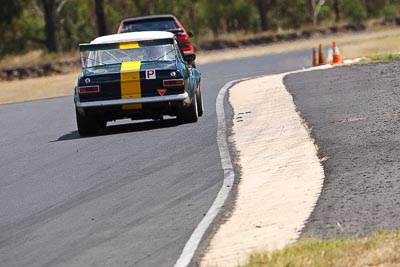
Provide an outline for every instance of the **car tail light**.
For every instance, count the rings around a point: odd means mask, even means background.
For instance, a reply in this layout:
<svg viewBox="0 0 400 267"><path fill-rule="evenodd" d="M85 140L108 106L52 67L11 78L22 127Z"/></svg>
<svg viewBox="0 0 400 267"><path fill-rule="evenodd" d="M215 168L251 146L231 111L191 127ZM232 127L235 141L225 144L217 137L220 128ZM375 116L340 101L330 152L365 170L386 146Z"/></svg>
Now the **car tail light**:
<svg viewBox="0 0 400 267"><path fill-rule="evenodd" d="M184 80L182 79L173 79L169 80L164 80L163 82L163 86L183 86L184 84Z"/></svg>
<svg viewBox="0 0 400 267"><path fill-rule="evenodd" d="M178 36L178 41L180 46L183 51L193 51L194 49L189 39L189 36L187 34L183 34L185 35Z"/></svg>
<svg viewBox="0 0 400 267"><path fill-rule="evenodd" d="M95 93L99 92L99 86L97 85L95 86L83 86L78 88L78 92L81 93Z"/></svg>
<svg viewBox="0 0 400 267"><path fill-rule="evenodd" d="M177 34L177 38L180 46L183 51L185 52L189 51L194 52L194 48L190 40L190 37L186 31L185 30L181 33L183 34ZM180 22L180 21L175 18L175 21L177 25L178 25L180 29L184 29L183 25Z"/></svg>

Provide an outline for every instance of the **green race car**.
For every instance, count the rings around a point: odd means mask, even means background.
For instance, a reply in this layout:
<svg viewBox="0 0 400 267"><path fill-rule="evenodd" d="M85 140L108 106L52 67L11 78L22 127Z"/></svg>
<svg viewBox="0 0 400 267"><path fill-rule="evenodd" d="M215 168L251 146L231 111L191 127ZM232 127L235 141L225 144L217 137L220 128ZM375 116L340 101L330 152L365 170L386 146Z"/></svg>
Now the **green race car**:
<svg viewBox="0 0 400 267"><path fill-rule="evenodd" d="M107 122L119 119L129 118L133 120L144 119L162 120L164 115L175 116L179 123L187 123L196 122L203 113L203 105L200 85L201 79L201 74L198 69L192 67L188 62L192 62L195 58L194 54L185 56L178 45L176 37L173 33L151 31L147 32L136 32L110 35L97 38L89 44L83 44L79 45L82 66L82 70L75 88L74 98L78 131L81 136L95 135L102 128L106 127Z"/></svg>

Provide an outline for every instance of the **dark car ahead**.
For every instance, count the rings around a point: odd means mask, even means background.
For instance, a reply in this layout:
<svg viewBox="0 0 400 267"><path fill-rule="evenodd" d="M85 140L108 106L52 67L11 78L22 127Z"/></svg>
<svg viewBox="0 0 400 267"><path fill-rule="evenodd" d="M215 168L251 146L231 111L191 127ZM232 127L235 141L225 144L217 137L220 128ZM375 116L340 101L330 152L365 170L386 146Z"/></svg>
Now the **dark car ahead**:
<svg viewBox="0 0 400 267"><path fill-rule="evenodd" d="M122 20L119 25L117 33L121 33L143 31L168 31L176 34L178 42L181 48L185 54L194 54L194 47L190 39L192 33L185 30L182 24L175 16L171 15L152 15L150 16L146 16L127 18Z"/></svg>
<svg viewBox="0 0 400 267"><path fill-rule="evenodd" d="M97 38L89 44L80 44L80 50L82 69L75 91L74 98L78 131L81 136L94 135L110 121L127 118L134 120L139 119L149 119L162 120L164 115L176 116L179 123L185 123L196 122L203 113L203 105L200 86L201 73L187 62L193 60L195 55L183 55L178 45L175 35L169 32L136 32L110 35Z"/></svg>

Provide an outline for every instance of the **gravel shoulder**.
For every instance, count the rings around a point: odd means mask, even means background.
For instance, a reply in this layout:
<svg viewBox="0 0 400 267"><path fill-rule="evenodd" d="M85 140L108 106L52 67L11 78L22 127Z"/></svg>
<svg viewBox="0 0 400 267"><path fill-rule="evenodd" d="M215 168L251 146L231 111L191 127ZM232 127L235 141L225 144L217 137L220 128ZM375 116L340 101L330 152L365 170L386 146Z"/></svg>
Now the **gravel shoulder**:
<svg viewBox="0 0 400 267"><path fill-rule="evenodd" d="M294 98L297 108L312 130L312 134L320 148L320 157L328 157L324 164L325 174L324 188L315 208L301 235L322 238L338 238L346 236L359 237L380 229L393 230L400 230L400 201L398 197L400 190L400 164L399 160L400 150L399 139L400 125L400 79L398 74L400 70L400 62L391 62L341 67L313 72L293 74L286 77L285 84Z"/></svg>
<svg viewBox="0 0 400 267"><path fill-rule="evenodd" d="M282 75L269 76L242 82L231 88L229 100L234 110L233 133L231 139L238 151L238 162L242 171L234 210L229 218L220 227L212 239L203 259L202 266L232 266L244 262L251 252L279 248L301 237L331 238L362 237L378 230L400 230L400 201L397 196L400 191L399 133L400 79L397 74L400 70L400 62L348 66ZM305 121L316 144L309 137L300 117ZM322 168L318 158L325 160Z"/></svg>

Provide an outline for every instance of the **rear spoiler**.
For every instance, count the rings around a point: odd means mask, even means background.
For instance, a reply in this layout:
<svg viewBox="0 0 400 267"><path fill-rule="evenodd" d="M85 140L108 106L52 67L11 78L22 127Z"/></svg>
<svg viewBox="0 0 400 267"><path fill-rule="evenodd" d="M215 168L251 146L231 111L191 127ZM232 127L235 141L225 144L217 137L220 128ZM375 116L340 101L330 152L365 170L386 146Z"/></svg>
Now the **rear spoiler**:
<svg viewBox="0 0 400 267"><path fill-rule="evenodd" d="M183 35L184 33L184 31L180 28L174 28L176 29L171 29L165 30L172 33L178 36Z"/></svg>
<svg viewBox="0 0 400 267"><path fill-rule="evenodd" d="M147 40L135 42L122 42L108 43L94 44L88 43L84 44L80 44L79 47L80 52L93 51L103 50L122 49L129 49L142 47L149 46L162 45L169 44L173 44L173 40L172 38L169 38L165 39Z"/></svg>

